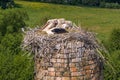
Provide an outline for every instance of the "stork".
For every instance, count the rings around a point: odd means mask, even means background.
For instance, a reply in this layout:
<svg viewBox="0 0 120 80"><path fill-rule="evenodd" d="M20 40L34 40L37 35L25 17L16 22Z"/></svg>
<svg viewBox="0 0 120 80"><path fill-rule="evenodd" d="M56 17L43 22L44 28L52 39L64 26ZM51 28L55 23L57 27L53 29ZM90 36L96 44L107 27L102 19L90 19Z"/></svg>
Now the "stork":
<svg viewBox="0 0 120 80"><path fill-rule="evenodd" d="M69 31L66 31L66 28L71 28L72 26L72 22L70 21L65 21L65 19L63 18L59 19L54 19L48 20L44 27L45 28L41 31L45 31L48 35L54 34L67 33Z"/></svg>

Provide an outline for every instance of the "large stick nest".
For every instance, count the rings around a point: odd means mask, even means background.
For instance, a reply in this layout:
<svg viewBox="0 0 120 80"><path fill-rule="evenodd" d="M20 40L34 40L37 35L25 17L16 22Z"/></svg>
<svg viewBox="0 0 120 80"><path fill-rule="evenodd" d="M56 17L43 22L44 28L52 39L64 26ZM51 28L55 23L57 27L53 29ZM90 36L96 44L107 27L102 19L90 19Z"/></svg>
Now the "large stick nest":
<svg viewBox="0 0 120 80"><path fill-rule="evenodd" d="M94 50L97 48L99 48L99 46L95 37L93 33L84 31L78 28L77 28L76 32L74 32L76 31L62 34L57 34L51 35L41 34L37 31L40 29L34 29L27 31L25 36L24 37L23 43L22 46L23 49L28 51L32 53L39 54L39 56L43 57L44 56L51 53L56 53L56 50L58 50L62 48L63 46L65 50L66 49L72 48L74 50L75 48L79 48L84 47L85 49L89 49ZM69 53L70 52L65 52L68 50L64 51L65 53Z"/></svg>
<svg viewBox="0 0 120 80"><path fill-rule="evenodd" d="M83 50L87 49L96 51L97 48L100 48L95 37L94 33L83 30L79 27L72 27L72 28L68 30L67 29L68 33L56 34L52 35L44 34L42 30L38 28L32 29L29 30L25 32L24 38L22 46L23 49L30 52L30 53L34 53L35 55L35 57L45 57L47 58L56 53L70 53L72 52L77 53L83 51L79 48L85 49Z"/></svg>

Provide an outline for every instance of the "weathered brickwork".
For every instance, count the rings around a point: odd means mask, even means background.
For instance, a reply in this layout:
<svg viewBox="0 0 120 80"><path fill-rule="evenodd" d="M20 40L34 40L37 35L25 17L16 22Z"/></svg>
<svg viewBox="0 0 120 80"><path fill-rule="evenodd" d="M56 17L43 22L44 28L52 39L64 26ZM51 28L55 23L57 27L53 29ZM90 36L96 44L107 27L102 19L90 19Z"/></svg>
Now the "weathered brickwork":
<svg viewBox="0 0 120 80"><path fill-rule="evenodd" d="M88 49L83 49L85 50L81 52L83 53L60 53L63 51L60 51L60 52L53 55L52 56L49 60L46 60L46 58L43 58L41 61L40 58L36 58L35 61L36 59L36 66L35 68L37 72L36 75L35 80L102 80L102 76L101 73L102 71L101 62L98 56L99 55L96 55L95 51ZM47 63L46 64L46 65L43 64ZM43 74L40 73L44 72L43 73Z"/></svg>

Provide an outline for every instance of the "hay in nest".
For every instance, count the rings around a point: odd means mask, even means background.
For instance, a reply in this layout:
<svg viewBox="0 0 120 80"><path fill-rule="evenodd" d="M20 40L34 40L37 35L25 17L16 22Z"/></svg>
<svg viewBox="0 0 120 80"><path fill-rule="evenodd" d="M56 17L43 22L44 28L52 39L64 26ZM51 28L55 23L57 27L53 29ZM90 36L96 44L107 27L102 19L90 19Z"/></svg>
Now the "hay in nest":
<svg viewBox="0 0 120 80"><path fill-rule="evenodd" d="M82 28L77 28L75 32L75 30L74 28L73 30L74 32L71 32L62 34L58 34L50 35L44 34L41 32L39 32L39 29L33 29L29 31L27 31L25 36L24 37L23 43L22 46L23 49L29 51L30 53L34 53L36 56L37 57L47 57L45 58L50 57L46 55L50 54L53 54L59 51L60 52L62 52L58 50L62 50L63 53L69 53L69 49L72 49L74 53L74 50L80 51L76 49L78 49L84 47L86 49L95 50L95 52L97 48L100 48L94 35L94 33L85 31L83 30L80 29Z"/></svg>

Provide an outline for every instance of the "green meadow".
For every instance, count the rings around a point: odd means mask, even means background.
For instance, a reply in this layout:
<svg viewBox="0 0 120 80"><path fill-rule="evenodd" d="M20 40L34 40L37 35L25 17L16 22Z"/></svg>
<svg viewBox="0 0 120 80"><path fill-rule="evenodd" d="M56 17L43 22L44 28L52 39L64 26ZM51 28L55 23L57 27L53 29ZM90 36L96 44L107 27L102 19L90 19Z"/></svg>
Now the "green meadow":
<svg viewBox="0 0 120 80"><path fill-rule="evenodd" d="M33 27L37 25L41 26L43 21L43 19L60 18L65 18L65 19L73 21L76 25L81 26L83 28L97 33L99 38L103 40L108 38L108 37L110 33L113 28L117 28L120 27L120 9L112 9L98 8L84 7L76 6L64 5L52 4L44 3L34 2L20 1L16 1L17 5L18 3L21 10L22 9L26 11L27 11L27 12L29 16L29 21L27 21L27 24L31 27Z"/></svg>

